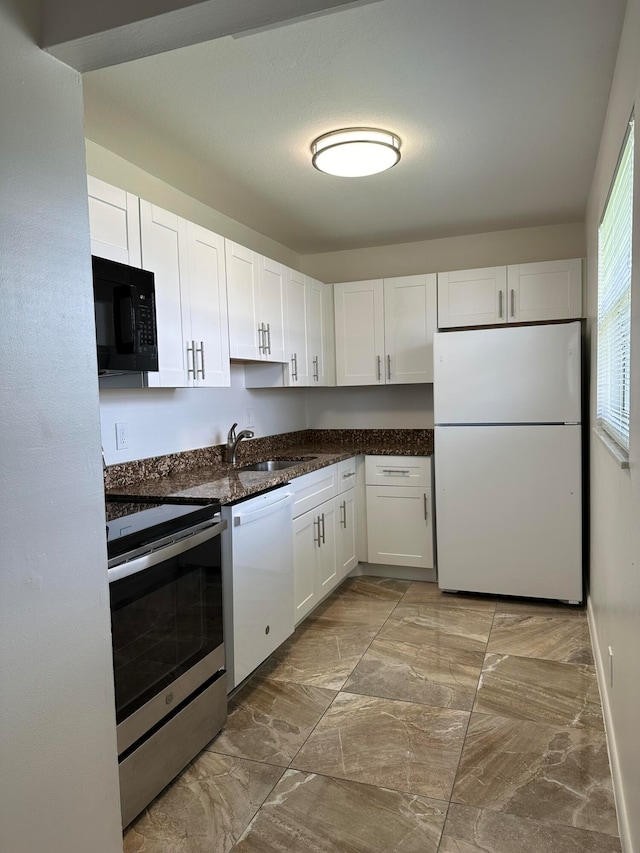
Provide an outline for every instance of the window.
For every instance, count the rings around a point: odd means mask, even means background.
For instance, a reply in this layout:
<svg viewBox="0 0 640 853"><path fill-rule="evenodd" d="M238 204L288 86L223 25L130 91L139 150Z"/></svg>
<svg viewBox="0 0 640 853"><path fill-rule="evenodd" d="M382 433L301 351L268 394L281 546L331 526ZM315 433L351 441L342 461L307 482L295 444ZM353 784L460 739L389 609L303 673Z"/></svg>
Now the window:
<svg viewBox="0 0 640 853"><path fill-rule="evenodd" d="M632 117L598 232L598 342L597 365L597 423L625 450L629 450L630 333L632 252L634 122Z"/></svg>

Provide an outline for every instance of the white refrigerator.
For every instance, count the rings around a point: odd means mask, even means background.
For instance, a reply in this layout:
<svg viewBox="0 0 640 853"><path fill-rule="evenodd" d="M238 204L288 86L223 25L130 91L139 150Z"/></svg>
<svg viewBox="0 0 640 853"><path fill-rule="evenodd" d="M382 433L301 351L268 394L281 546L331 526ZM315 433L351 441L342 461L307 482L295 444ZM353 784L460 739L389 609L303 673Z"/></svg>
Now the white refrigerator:
<svg viewBox="0 0 640 853"><path fill-rule="evenodd" d="M523 326L435 333L434 340L434 384L436 527L438 582L441 589L563 600L576 603L582 601L581 323Z"/></svg>

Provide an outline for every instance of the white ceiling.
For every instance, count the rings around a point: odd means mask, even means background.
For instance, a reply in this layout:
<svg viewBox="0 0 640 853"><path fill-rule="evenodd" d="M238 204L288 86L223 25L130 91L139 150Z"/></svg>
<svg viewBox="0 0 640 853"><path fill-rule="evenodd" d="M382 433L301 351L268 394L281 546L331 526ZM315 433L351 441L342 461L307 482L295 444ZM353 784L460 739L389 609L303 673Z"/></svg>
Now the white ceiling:
<svg viewBox="0 0 640 853"><path fill-rule="evenodd" d="M84 75L87 137L229 216L303 254L529 226L582 220L609 94L625 0L383 0L237 38L227 37ZM402 161L388 173L359 179L341 179L320 174L310 164L309 144L319 134L344 126L374 126L394 130L402 139Z"/></svg>

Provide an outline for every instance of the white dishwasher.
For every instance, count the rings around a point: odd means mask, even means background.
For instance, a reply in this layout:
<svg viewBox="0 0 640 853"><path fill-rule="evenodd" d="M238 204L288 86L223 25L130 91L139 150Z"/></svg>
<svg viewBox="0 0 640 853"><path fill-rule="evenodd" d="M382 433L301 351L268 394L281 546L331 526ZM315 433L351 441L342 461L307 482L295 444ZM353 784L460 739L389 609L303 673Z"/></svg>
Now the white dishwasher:
<svg viewBox="0 0 640 853"><path fill-rule="evenodd" d="M222 535L222 559L225 645L228 690L237 686L277 648L294 630L293 530L291 509L294 494L284 486L221 509L223 519L227 520L227 528Z"/></svg>

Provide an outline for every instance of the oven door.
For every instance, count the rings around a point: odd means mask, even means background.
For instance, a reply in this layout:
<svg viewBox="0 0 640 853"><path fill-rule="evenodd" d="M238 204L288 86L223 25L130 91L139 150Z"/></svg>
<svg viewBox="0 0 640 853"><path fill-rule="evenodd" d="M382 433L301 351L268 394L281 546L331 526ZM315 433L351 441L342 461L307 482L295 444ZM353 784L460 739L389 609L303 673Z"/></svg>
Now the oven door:
<svg viewBox="0 0 640 853"><path fill-rule="evenodd" d="M224 521L194 532L186 531L179 540L109 569L118 748L120 756L181 706L189 697L224 673L223 619L220 534L227 525Z"/></svg>

